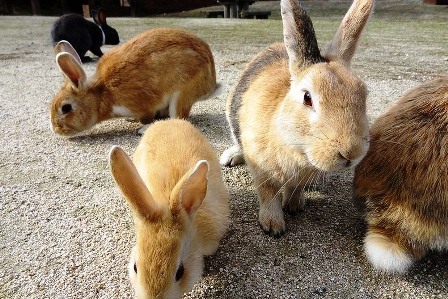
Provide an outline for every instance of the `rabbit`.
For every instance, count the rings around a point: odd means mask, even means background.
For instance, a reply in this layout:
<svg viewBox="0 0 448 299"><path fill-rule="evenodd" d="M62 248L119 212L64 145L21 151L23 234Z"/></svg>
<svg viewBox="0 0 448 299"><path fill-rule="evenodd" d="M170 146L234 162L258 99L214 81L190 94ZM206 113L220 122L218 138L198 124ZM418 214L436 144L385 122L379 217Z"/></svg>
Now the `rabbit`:
<svg viewBox="0 0 448 299"><path fill-rule="evenodd" d="M189 292L202 275L203 257L214 253L227 229L229 220L229 210L228 193L223 181L218 157L204 136L189 121L178 119L154 121L145 132L136 150L132 161L119 146L112 147L109 160L111 172L116 184L128 203L133 213L136 236L136 244L132 250L129 266L129 276L137 298L179 298L184 292Z"/></svg>
<svg viewBox="0 0 448 299"><path fill-rule="evenodd" d="M90 128L101 121L117 117L135 118L145 125L151 123L155 117L188 118L192 106L196 101L203 100L216 94L219 86L216 82L215 66L212 53L208 45L196 36L181 29L162 28L149 30L138 35L127 42L108 51L99 61L94 75L88 80L77 56L69 43L63 41L55 46L57 64L64 75L65 81L62 87L52 100L50 111L52 128L55 133L66 136L72 136Z"/></svg>
<svg viewBox="0 0 448 299"><path fill-rule="evenodd" d="M443 77L425 83L407 92L386 112L377 119L370 130L370 148L366 156L355 169L353 197L356 204L365 214L365 219L368 227L364 242L364 249L368 259L377 270L393 273L404 273L429 250L448 250L448 244L448 77Z"/></svg>
<svg viewBox="0 0 448 299"><path fill-rule="evenodd" d="M363 81L350 70L349 65L364 26L367 21L373 6L373 0L355 0L343 20L326 52L321 56L310 17L296 0L281 0L281 12L283 24L284 43L273 44L255 56L243 72L237 84L229 94L226 106L226 116L229 124L234 145L223 152L220 161L223 166L234 166L246 162L254 180L259 201L259 222L264 232L275 237L281 236L285 231L284 210L294 215L305 206L305 200L302 194L305 186L315 180L324 172L348 169L356 165L368 150L368 123L366 113L367 89Z"/></svg>
<svg viewBox="0 0 448 299"><path fill-rule="evenodd" d="M73 47L81 58L82 62L87 62L91 60L91 58L85 55L88 50L98 57L102 57L103 53L101 50L101 46L105 45L119 45L119 37L118 32L107 24L106 20L106 16L103 9L102 9L92 11L94 23L85 19L83 16L75 14L66 14L57 19L53 24L51 31L53 46L62 40L68 41Z"/></svg>

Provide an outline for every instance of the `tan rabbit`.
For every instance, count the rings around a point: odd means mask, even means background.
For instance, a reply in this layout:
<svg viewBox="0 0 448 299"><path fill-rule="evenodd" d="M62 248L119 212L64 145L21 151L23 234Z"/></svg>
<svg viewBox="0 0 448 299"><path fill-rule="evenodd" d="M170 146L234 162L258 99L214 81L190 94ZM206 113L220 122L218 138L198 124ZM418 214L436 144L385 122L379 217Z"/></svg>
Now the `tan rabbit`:
<svg viewBox="0 0 448 299"><path fill-rule="evenodd" d="M368 124L366 114L366 85L348 68L362 30L367 21L373 5L373 0L355 0L342 22L326 53L320 55L312 23L308 15L295 0L281 0L281 10L283 22L284 44L275 44L258 54L247 66L233 91L228 97L226 113L235 145L224 152L221 157L221 164L232 166L246 161L253 176L260 204L259 221L263 230L270 235L279 236L284 233L285 227L283 208L294 215L306 204L302 194L304 186L311 182L324 172L341 170L353 167L363 158L368 148Z"/></svg>
<svg viewBox="0 0 448 299"><path fill-rule="evenodd" d="M228 203L228 193L223 181L219 161L213 149L202 134L188 122L184 120L165 120L156 122L149 126L135 152L133 163L120 147L112 147L110 154L110 164L111 172L119 189L132 209L136 234L136 244L132 251L129 267L129 275L137 298L178 298L184 293L190 291L193 285L201 278L203 266L203 256L214 253L228 225L229 208Z"/></svg>
<svg viewBox="0 0 448 299"><path fill-rule="evenodd" d="M193 104L212 95L217 86L215 68L212 52L206 43L193 34L177 29L153 29L142 33L125 43L109 51L99 60L95 74L88 80L81 64L81 60L69 43L64 40L55 46L57 64L64 75L65 81L61 89L54 98L51 105L51 122L53 131L58 134L70 136L88 129L102 121L117 117L132 117L144 124L150 123L156 117L187 118Z"/></svg>
<svg viewBox="0 0 448 299"><path fill-rule="evenodd" d="M388 111L378 118L370 130L371 144L367 155L355 169L354 190L354 199L364 211L368 228L364 243L366 255L375 268L390 272L405 272L429 250L448 250L448 76L427 82L405 93Z"/></svg>

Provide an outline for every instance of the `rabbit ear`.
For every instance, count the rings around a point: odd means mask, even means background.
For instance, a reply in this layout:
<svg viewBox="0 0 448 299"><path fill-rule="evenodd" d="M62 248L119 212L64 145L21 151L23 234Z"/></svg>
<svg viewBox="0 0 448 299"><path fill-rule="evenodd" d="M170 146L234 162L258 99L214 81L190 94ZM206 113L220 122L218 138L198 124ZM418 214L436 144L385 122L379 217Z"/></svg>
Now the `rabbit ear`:
<svg viewBox="0 0 448 299"><path fill-rule="evenodd" d="M289 64L290 72L292 73L300 67L304 65L309 65L318 62L322 60L315 35L312 22L305 10L300 5L296 0L281 0L281 12L283 23L283 29L284 41L289 58Z"/></svg>
<svg viewBox="0 0 448 299"><path fill-rule="evenodd" d="M354 54L362 31L369 17L374 5L374 0L355 0L352 4L341 23L333 39L329 45L325 53L325 57L337 56L348 65L349 65Z"/></svg>
<svg viewBox="0 0 448 299"><path fill-rule="evenodd" d="M160 209L140 176L135 166L123 149L117 146L113 146L110 151L109 160L110 170L116 184L123 196L124 196L134 212L135 212L141 217L153 220L157 219L160 214Z"/></svg>
<svg viewBox="0 0 448 299"><path fill-rule="evenodd" d="M75 88L79 88L85 83L86 79L86 75L82 67L78 62L71 54L66 52L61 53L57 54L56 59L57 64L62 73L70 80L72 84Z"/></svg>
<svg viewBox="0 0 448 299"><path fill-rule="evenodd" d="M82 64L82 62L77 52L76 51L69 42L65 40L60 40L56 45L54 49L54 51L56 55L60 53L65 52L69 53L77 60L79 64Z"/></svg>
<svg viewBox="0 0 448 299"><path fill-rule="evenodd" d="M107 24L106 20L106 16L103 9L101 8L100 8L94 12L93 17L94 20L96 24L101 25L105 25Z"/></svg>
<svg viewBox="0 0 448 299"><path fill-rule="evenodd" d="M190 172L179 182L180 186L178 200L181 206L187 213L191 217L195 214L197 210L201 205L206 195L208 179L207 176L209 168L209 164L206 160L202 160L197 162Z"/></svg>

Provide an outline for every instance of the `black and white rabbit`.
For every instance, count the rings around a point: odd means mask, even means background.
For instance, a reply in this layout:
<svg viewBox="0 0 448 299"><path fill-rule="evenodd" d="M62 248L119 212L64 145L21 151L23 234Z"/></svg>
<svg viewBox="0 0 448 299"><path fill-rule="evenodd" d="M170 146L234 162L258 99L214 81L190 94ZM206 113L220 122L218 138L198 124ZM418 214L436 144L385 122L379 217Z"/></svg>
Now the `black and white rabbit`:
<svg viewBox="0 0 448 299"><path fill-rule="evenodd" d="M75 14L65 14L55 21L51 30L51 34L53 45L62 40L68 41L74 48L83 62L90 61L91 59L85 55L88 50L98 57L102 56L101 46L105 44L110 45L117 45L119 42L119 37L117 31L106 23L106 17L103 9L92 10L94 23L85 19L83 16Z"/></svg>

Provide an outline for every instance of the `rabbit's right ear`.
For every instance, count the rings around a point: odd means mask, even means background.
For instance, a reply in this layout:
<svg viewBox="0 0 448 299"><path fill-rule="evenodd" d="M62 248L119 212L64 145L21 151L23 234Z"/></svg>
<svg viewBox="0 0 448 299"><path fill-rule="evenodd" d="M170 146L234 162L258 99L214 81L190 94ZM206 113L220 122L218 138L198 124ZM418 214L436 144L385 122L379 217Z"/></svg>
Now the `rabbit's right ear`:
<svg viewBox="0 0 448 299"><path fill-rule="evenodd" d="M161 211L139 174L135 166L123 149L118 146L113 146L110 151L109 158L110 171L115 181L117 186L122 194L124 196L134 212L141 217L151 220L156 220L159 216Z"/></svg>
<svg viewBox="0 0 448 299"><path fill-rule="evenodd" d="M329 45L325 53L326 57L334 56L339 58L348 65L349 65L354 54L363 29L371 13L374 4L374 0L355 0L352 4L341 23L333 39Z"/></svg>
<svg viewBox="0 0 448 299"><path fill-rule="evenodd" d="M300 67L313 64L322 61L323 59L320 54L312 22L310 18L306 12L296 0L281 0L281 11L283 26L284 43L289 57L289 68L292 75Z"/></svg>
<svg viewBox="0 0 448 299"><path fill-rule="evenodd" d="M75 88L79 88L85 83L86 79L86 75L81 65L71 54L66 52L63 52L56 55L56 62L59 67L61 71L70 81Z"/></svg>
<svg viewBox="0 0 448 299"><path fill-rule="evenodd" d="M105 25L107 24L106 20L106 16L103 9L101 8L97 9L99 10L92 11L94 12L93 15L94 22L99 25Z"/></svg>
<svg viewBox="0 0 448 299"><path fill-rule="evenodd" d="M60 54L58 53L66 52L70 54L77 60L79 64L82 64L82 62L78 54L71 44L67 41L66 40L62 40L58 42L55 47L54 50L55 55Z"/></svg>

